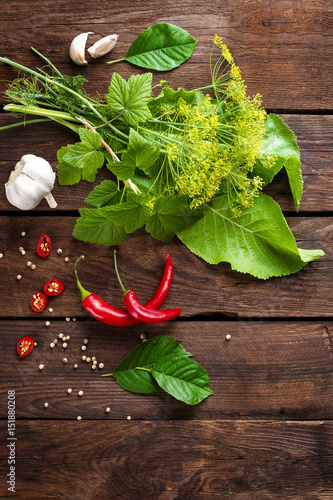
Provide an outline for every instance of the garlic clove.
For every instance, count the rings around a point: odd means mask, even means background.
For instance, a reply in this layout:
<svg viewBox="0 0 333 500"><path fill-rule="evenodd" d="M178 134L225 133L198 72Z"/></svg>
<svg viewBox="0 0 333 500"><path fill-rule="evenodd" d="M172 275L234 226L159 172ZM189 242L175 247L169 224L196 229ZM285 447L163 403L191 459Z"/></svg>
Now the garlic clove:
<svg viewBox="0 0 333 500"><path fill-rule="evenodd" d="M115 46L117 42L118 36L119 35L114 34L105 37L98 41L92 46L88 49L89 54L94 58L97 58L103 56L112 50Z"/></svg>
<svg viewBox="0 0 333 500"><path fill-rule="evenodd" d="M71 57L72 61L78 65L85 65L88 63L85 59L85 50L87 39L90 34L93 34L93 32L86 32L78 35L72 40L69 51L70 59Z"/></svg>
<svg viewBox="0 0 333 500"><path fill-rule="evenodd" d="M51 193L55 180L55 173L49 163L44 159L31 154L27 154L22 157L20 161L16 164L15 169L11 173L8 181L5 185L6 196L9 202L14 206L22 210L30 210L36 207L44 197L51 208L55 208L57 205Z"/></svg>

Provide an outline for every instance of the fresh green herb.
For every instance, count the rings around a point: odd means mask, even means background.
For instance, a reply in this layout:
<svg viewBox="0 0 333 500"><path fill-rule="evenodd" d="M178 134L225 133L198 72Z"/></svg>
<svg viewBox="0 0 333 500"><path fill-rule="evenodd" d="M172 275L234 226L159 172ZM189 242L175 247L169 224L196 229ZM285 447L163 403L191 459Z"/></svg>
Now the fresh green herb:
<svg viewBox="0 0 333 500"><path fill-rule="evenodd" d="M175 68L185 62L192 54L197 44L197 40L185 30L169 23L161 23L153 25L143 32L139 36L131 45L125 58L115 61L110 61L109 64L121 61L126 61L138 66L148 69L160 71L168 71Z"/></svg>
<svg viewBox="0 0 333 500"><path fill-rule="evenodd" d="M258 95L251 99L246 94L246 87L228 49L219 36L215 36L210 61L212 84L204 88L187 91L181 88L176 91L162 83L162 90L154 98L151 73L131 76L128 81L114 73L105 99L93 99L83 91L84 78L63 76L48 59L39 54L52 71L49 77L44 70L31 70L5 58L0 58L29 76L13 81L6 93L12 103L5 106L5 110L47 117L78 132L81 142L61 148L58 152L59 183L63 185L75 184L82 179L93 181L103 162L117 179L104 181L92 190L85 201L95 207L81 209L73 234L79 240L106 245L118 245L132 232L143 226L155 238L168 243L176 234L189 249L209 263L229 262L233 269L264 279L296 272L309 262L323 255L323 251L299 249L279 206L273 199L263 194L262 189L285 167L297 211L301 200L303 185L299 150L295 136L279 116L265 113Z"/></svg>
<svg viewBox="0 0 333 500"><path fill-rule="evenodd" d="M139 345L130 352L111 374L107 374L102 376L112 376L123 389L137 393L153 393L162 389L177 399L191 405L197 404L213 393L209 388L209 378L203 367L191 359L192 354L188 353L174 338L166 336L158 336Z"/></svg>

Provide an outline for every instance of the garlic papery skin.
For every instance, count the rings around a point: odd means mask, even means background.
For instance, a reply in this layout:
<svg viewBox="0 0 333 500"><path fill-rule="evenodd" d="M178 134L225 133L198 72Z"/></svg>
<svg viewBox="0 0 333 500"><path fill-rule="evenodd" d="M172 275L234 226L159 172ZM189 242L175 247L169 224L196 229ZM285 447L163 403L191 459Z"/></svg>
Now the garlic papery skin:
<svg viewBox="0 0 333 500"><path fill-rule="evenodd" d="M5 189L7 200L14 206L22 210L30 210L34 208L40 203L43 198L46 198L50 208L56 208L57 204L51 193L54 185L56 175L49 162L42 158L31 154L27 154L22 157L20 161L16 164L15 169L11 173L8 181L5 185Z"/></svg>
<svg viewBox="0 0 333 500"><path fill-rule="evenodd" d="M90 34L95 34L92 32L87 32L77 35L72 41L70 47L69 54L72 61L78 65L86 65L87 63L86 59L85 58L85 49L87 41L87 39Z"/></svg>
<svg viewBox="0 0 333 500"><path fill-rule="evenodd" d="M89 54L94 58L97 58L105 55L113 49L117 43L118 35L114 34L105 37L98 41L92 46L88 49Z"/></svg>

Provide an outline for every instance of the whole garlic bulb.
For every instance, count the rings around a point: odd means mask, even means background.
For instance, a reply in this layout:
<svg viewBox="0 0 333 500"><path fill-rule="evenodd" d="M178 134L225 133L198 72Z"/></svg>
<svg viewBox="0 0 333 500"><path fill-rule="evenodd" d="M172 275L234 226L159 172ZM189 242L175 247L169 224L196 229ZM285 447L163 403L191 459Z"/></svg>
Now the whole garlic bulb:
<svg viewBox="0 0 333 500"><path fill-rule="evenodd" d="M51 193L55 180L55 173L50 165L45 159L31 154L27 154L22 157L20 161L16 164L15 169L11 173L8 181L5 185L6 196L9 202L14 206L22 210L30 210L34 208L40 203L43 198L46 198L50 208L56 208L57 204Z"/></svg>

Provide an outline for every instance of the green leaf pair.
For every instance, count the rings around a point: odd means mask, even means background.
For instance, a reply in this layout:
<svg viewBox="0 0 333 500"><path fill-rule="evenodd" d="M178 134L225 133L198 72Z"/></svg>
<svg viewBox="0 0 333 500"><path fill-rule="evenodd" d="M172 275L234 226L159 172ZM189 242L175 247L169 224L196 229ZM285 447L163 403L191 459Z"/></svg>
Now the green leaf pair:
<svg viewBox="0 0 333 500"><path fill-rule="evenodd" d="M191 359L192 354L188 353L174 338L166 336L158 336L139 345L130 352L111 374L107 374L102 376L112 376L123 389L137 393L153 393L163 389L177 399L191 405L197 404L213 393L209 388L209 378L203 367Z"/></svg>

